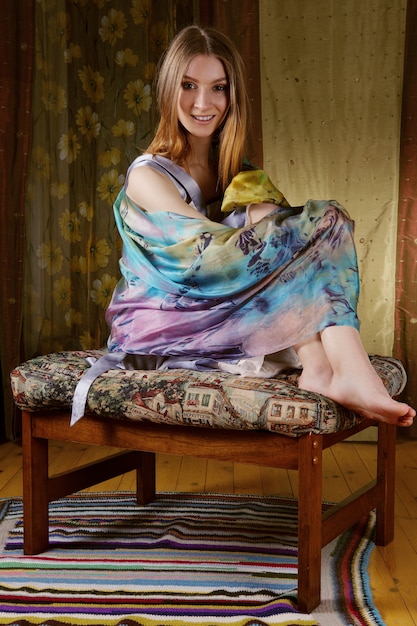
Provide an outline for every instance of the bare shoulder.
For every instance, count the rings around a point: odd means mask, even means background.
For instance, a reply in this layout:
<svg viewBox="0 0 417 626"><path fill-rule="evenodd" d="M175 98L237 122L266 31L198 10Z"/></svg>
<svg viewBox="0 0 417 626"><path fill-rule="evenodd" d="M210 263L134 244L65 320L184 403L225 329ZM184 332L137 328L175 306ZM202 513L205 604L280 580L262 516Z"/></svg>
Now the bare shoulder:
<svg viewBox="0 0 417 626"><path fill-rule="evenodd" d="M168 177L161 172L145 165L141 166L135 167L130 171L127 187L127 192L135 201L150 190L154 193L157 190L167 189L173 192L179 193L174 184ZM136 196L140 196L137 199Z"/></svg>
<svg viewBox="0 0 417 626"><path fill-rule="evenodd" d="M126 192L130 198L147 211L163 210L163 203L182 200L179 192L172 181L162 173L152 168L144 166L136 167L130 172Z"/></svg>
<svg viewBox="0 0 417 626"><path fill-rule="evenodd" d="M145 165L131 169L129 176L126 191L127 194L134 202L147 211L154 212L169 211L192 217L203 217L199 212L184 201L179 191L175 185L169 178L161 172Z"/></svg>

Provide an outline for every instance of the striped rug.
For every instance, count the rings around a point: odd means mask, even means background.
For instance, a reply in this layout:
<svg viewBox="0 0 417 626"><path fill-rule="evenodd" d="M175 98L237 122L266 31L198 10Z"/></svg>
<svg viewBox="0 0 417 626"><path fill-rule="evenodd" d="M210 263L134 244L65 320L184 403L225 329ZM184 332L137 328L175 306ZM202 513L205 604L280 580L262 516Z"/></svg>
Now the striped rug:
<svg viewBox="0 0 417 626"><path fill-rule="evenodd" d="M0 501L0 624L26 625L139 626L214 626L224 624L236 626L315 625L384 626L373 604L366 575L367 558L372 547L373 515L326 548L323 555L323 603L312 615L300 614L296 608L297 564L296 531L297 502L284 499L237 496L182 494L159 494L154 504L140 507L135 503L133 493L78 494L50 504L51 549L42 555L30 557L22 554L22 505L20 500Z"/></svg>

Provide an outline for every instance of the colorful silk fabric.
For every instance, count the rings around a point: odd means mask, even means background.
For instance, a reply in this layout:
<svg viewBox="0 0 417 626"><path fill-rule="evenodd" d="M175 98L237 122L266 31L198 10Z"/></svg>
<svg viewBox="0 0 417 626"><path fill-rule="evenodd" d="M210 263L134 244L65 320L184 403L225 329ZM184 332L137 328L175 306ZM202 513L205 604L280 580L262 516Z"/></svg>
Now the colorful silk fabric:
<svg viewBox="0 0 417 626"><path fill-rule="evenodd" d="M111 330L108 346L110 351L150 355L209 358L228 361L274 353L291 346L330 325L359 326L356 311L359 286L356 255L353 239L353 223L343 208L334 201L308 201L303 208L289 208L278 190L271 195L270 181L262 171L256 170L245 176L245 186L234 180L226 193L228 206L243 207L251 202L283 200L273 213L256 224L236 227L203 219L185 217L169 211L169 206L161 206L160 212L146 212L134 203L122 189L115 204L116 222L123 240L123 254L120 264L122 275L107 312L107 320ZM194 187L194 182L182 169L183 181L177 185L187 197L187 176ZM252 180L253 195L247 183ZM265 188L264 196L260 190L263 184Z"/></svg>

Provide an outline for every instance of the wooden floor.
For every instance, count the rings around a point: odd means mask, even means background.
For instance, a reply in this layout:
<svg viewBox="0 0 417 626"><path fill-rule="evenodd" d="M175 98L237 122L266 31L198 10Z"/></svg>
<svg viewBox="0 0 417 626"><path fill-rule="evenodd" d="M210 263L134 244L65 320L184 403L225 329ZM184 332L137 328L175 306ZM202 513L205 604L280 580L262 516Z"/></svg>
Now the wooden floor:
<svg viewBox="0 0 417 626"><path fill-rule="evenodd" d="M399 434L397 449L396 508L395 542L385 548L376 548L372 553L370 567L370 580L375 603L387 626L417 626L417 440L406 439ZM157 491L215 492L223 493L278 495L296 498L298 489L296 472L217 462L191 458L160 455L157 460ZM376 457L374 443L346 442L325 451L324 470L324 500L337 501L346 496L375 475ZM22 491L21 460L21 449L18 443L7 442L0 445L0 498L20 496ZM116 450L53 442L50 445L50 460L51 472L57 472L97 459ZM130 473L97 486L90 490L133 490L135 486L134 475Z"/></svg>

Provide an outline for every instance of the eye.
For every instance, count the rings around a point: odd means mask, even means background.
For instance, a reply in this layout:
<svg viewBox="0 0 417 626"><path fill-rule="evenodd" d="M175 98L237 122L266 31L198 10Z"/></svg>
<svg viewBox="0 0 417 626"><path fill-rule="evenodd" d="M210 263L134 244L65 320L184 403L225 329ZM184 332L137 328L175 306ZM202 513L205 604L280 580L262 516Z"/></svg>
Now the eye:
<svg viewBox="0 0 417 626"><path fill-rule="evenodd" d="M228 89L228 85L224 84L219 84L214 87L214 91L221 92L223 92L227 90Z"/></svg>
<svg viewBox="0 0 417 626"><path fill-rule="evenodd" d="M194 84L190 82L184 81L182 84L182 88L185 90L189 90L194 89L196 88Z"/></svg>

